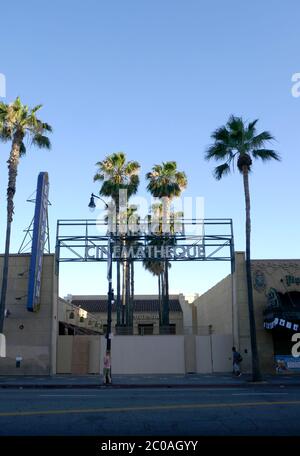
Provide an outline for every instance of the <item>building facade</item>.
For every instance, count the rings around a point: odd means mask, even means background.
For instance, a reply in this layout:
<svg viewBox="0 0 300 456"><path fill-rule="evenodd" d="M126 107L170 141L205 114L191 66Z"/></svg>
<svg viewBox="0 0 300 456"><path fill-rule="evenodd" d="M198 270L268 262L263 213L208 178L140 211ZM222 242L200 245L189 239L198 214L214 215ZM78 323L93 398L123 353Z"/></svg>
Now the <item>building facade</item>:
<svg viewBox="0 0 300 456"><path fill-rule="evenodd" d="M46 253L43 258L43 265L41 281L40 303L38 312L29 312L27 308L28 286L30 263L30 254L11 254L9 260L8 283L6 302L6 315L3 332L6 337L6 357L0 358L0 374L27 375L49 375L56 372L56 355L58 319L58 283L55 271L55 255ZM1 285L3 262L3 255L0 255L0 285Z"/></svg>
<svg viewBox="0 0 300 456"><path fill-rule="evenodd" d="M273 373L280 371L291 372L300 370L300 357L293 356L292 349L296 338L296 334L300 333L300 260L251 260L255 318L258 350L262 373ZM198 298L193 302L197 308L197 325L211 325L215 334L232 335L232 344L238 347L243 357L243 371L251 371L251 350L245 260L245 252L235 252L235 271Z"/></svg>
<svg viewBox="0 0 300 456"><path fill-rule="evenodd" d="M132 335L156 335L160 334L159 321L159 301L156 295L138 295L134 297L133 308L133 328L129 328ZM72 296L72 304L83 309L93 315L96 319L102 323L103 327L103 333L106 334L107 322L107 295L100 296L76 295ZM184 307L184 300L183 296L175 295L170 295L169 306L170 330L169 334L183 334L183 329L184 325L183 318L183 313L181 303L182 302ZM117 322L115 302L112 306L112 333L126 334L126 327L122 327L116 328Z"/></svg>
<svg viewBox="0 0 300 456"><path fill-rule="evenodd" d="M156 296L135 296L133 328L129 336L116 331L116 313L113 307L112 331L114 335L112 345L115 352L115 370L125 374L122 351L125 346L143 349L149 362L141 370L142 356L137 360L133 351L130 372L162 372L162 366L153 354L153 346L165 347L165 357L172 350L174 365L171 372L231 372L231 348L233 344L243 353L243 371L251 371L251 350L246 280L245 257L244 252L235 252L235 271L201 296L170 295L170 318L171 332L168 336L159 334L159 303ZM35 312L29 312L26 305L28 285L30 254L10 255L6 312L4 327L7 349L6 357L0 357L0 374L29 375L48 375L57 373L99 373L100 356L106 344L107 296L72 296L65 300L58 297L58 277L55 270L55 255L44 255L39 309ZM298 334L300 341L300 260L251 260L258 352L263 373L288 372L299 371L300 353L293 352ZM163 366L167 374L169 365L166 360ZM0 275L3 262L3 256L0 256Z"/></svg>

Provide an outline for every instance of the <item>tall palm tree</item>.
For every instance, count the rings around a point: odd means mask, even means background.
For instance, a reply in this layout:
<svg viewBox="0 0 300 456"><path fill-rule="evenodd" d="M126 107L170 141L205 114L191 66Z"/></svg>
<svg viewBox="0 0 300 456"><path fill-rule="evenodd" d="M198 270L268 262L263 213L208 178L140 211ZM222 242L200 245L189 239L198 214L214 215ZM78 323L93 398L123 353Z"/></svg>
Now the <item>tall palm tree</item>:
<svg viewBox="0 0 300 456"><path fill-rule="evenodd" d="M179 197L184 189L187 187L187 178L185 173L177 170L177 164L174 160L169 162L164 162L158 165L154 165L151 171L146 174L146 178L148 182L147 189L153 197L161 199L163 203L163 229L164 233L168 233L170 228L169 226L170 222L170 208L171 202L175 197Z"/></svg>
<svg viewBox="0 0 300 456"><path fill-rule="evenodd" d="M123 261L123 275L122 298L124 304L122 308L124 315L123 319L129 330L133 330L133 317L134 295L134 258L131 257ZM140 221L140 217L137 212L137 205L129 205L126 211L123 211L120 217L122 222L127 226L127 233L124 238L124 246L134 254L138 251L138 248L142 245L137 238L140 232L139 227Z"/></svg>
<svg viewBox="0 0 300 456"><path fill-rule="evenodd" d="M159 322L160 326L162 325L163 309L164 282L164 262L151 259L144 259L143 261L143 265L146 270L150 272L153 276L157 277L158 281L158 291L159 311ZM155 241L151 241L147 244L150 246L156 245L157 246L161 245L161 243L159 243L156 239L156 243Z"/></svg>
<svg viewBox="0 0 300 456"><path fill-rule="evenodd" d="M3 275L1 294L0 313L0 334L3 330L4 318L6 299L9 259L9 253L11 232L14 210L14 197L16 190L16 182L20 157L26 154L25 139L28 138L31 144L40 148L45 148L49 149L51 145L47 134L53 131L51 126L37 118L36 114L43 105L38 105L31 109L27 105L23 105L18 96L15 101L10 104L0 103L0 140L6 142L11 141L11 149L8 161L7 213L7 223Z"/></svg>
<svg viewBox="0 0 300 456"><path fill-rule="evenodd" d="M154 198L159 198L163 203L163 212L162 216L163 222L163 233L162 235L165 240L165 245L169 245L170 231L170 220L171 222L170 211L171 201L176 197L180 196L182 192L187 186L187 178L185 173L177 169L177 164L174 160L169 162L164 162L161 164L154 165L151 171L146 174L146 178L148 182L147 189ZM162 326L169 327L169 282L168 275L169 263L167 258L164 259L164 290L162 324Z"/></svg>
<svg viewBox="0 0 300 456"><path fill-rule="evenodd" d="M252 159L261 159L263 162L273 160L280 160L279 155L272 149L266 148L266 144L274 139L272 135L267 131L257 133L256 128L257 120L247 123L241 118L232 115L229 119L226 125L219 128L213 132L211 136L213 143L208 148L206 152L206 160L213 159L224 162L215 168L214 173L216 179L219 180L225 175L229 173L235 161L239 170L243 177L243 181L245 198L246 220L246 268L248 303L252 357L252 371L253 381L260 381L262 377L261 375L259 361L256 336L251 270L251 257L250 252L251 230L250 204L249 173L252 168Z"/></svg>
<svg viewBox="0 0 300 456"><path fill-rule="evenodd" d="M139 178L138 174L140 169L140 164L136 161L127 161L125 152L118 152L107 156L103 161L97 162L98 171L96 173L94 177L94 181L100 181L102 184L99 194L103 196L111 197L114 203L116 214L115 220L113 222L115 229L114 231L122 244L125 242L125 235L120 233L120 190L126 190L128 199L136 193L139 185ZM117 263L117 326L120 326L121 320L120 297L120 260ZM124 324L124 308L122 305L122 324ZM123 276L127 266L124 261L123 264ZM122 297L127 301L129 299L125 289L124 296L128 297L126 298ZM123 300L123 305L127 304Z"/></svg>
<svg viewBox="0 0 300 456"><path fill-rule="evenodd" d="M151 213L147 216L149 228L151 231L147 245L150 247L162 247L165 245L165 241L162 237L163 231L163 203L156 203L151 206ZM164 297L166 293L165 286L165 276L164 272L165 268L165 262L154 259L147 258L143 260L144 268L158 278L158 290L159 312L159 320L160 326L162 326ZM176 231L178 220L183 218L183 212L172 212L170 214L170 231L172 235L176 234ZM174 236L168 239L168 245L174 245L176 241ZM168 261L168 268L171 269L171 265Z"/></svg>

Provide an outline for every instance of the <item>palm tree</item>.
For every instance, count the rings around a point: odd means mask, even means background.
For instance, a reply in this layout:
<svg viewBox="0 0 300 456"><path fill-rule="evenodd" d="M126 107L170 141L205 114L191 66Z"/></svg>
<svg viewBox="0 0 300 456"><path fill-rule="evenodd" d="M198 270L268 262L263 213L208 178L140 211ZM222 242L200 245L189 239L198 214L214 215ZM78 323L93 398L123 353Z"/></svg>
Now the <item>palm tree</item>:
<svg viewBox="0 0 300 456"><path fill-rule="evenodd" d="M146 178L148 181L147 189L153 197L161 199L163 203L163 229L164 233L168 233L170 230L170 208L171 202L175 197L179 197L184 189L187 187L187 178L185 173L177 170L177 164L174 160L169 162L164 162L160 165L154 165L151 171L146 174Z"/></svg>
<svg viewBox="0 0 300 456"><path fill-rule="evenodd" d="M14 210L14 197L16 190L16 182L20 157L26 154L25 139L28 138L34 146L49 149L51 145L47 134L53 131L51 126L43 122L37 118L36 114L43 105L38 105L31 109L27 105L23 105L18 96L15 101L10 104L0 103L0 140L5 142L10 141L12 145L10 155L8 161L7 213L7 223L3 275L1 295L0 312L0 334L3 330L8 275L9 253L11 232Z"/></svg>
<svg viewBox="0 0 300 456"><path fill-rule="evenodd" d="M98 170L94 177L94 181L100 181L102 184L99 194L103 196L111 197L114 203L116 215L113 219L113 226L117 228L113 229L119 237L122 244L125 242L125 237L120 232L120 202L120 191L123 190L127 191L127 197L128 199L136 193L139 185L139 178L138 174L140 169L140 164L136 161L126 161L126 154L122 152L117 152L106 157L103 161L97 162ZM117 263L117 326L120 325L121 318L120 311L120 260ZM123 261L123 277L126 272L127 265ZM128 294L125 289L123 294L123 299L128 300ZM122 324L124 324L124 307L122 306ZM123 305L125 305L124 300Z"/></svg>
<svg viewBox="0 0 300 456"><path fill-rule="evenodd" d="M124 313L123 319L129 331L133 329L133 317L134 295L134 258L131 257L123 261L123 275L122 296L123 304L122 309ZM120 216L121 222L127 226L127 233L125 236L123 245L134 254L137 252L138 248L142 245L137 238L140 232L139 227L140 221L140 217L137 212L137 206L133 205L129 205L126 210L124 210Z"/></svg>
<svg viewBox="0 0 300 456"><path fill-rule="evenodd" d="M274 150L266 148L266 143L275 139L267 130L257 134L256 128L257 120L247 123L240 117L236 117L232 115L229 119L226 125L215 130L211 136L213 140L213 144L209 146L206 152L206 160L213 159L224 162L215 168L214 173L216 179L219 180L225 175L229 173L235 161L239 170L243 177L245 199L246 219L246 268L248 303L252 357L252 371L253 381L260 381L262 377L260 370L257 346L255 320L253 302L253 295L251 271L251 259L250 250L251 228L250 205L249 176L252 166L252 159L260 159L265 162L273 159L280 160L279 156Z"/></svg>
<svg viewBox="0 0 300 456"><path fill-rule="evenodd" d="M159 322L160 326L162 325L163 309L164 283L164 262L151 259L144 259L143 264L144 268L148 271L154 276L158 278L158 291L159 311ZM151 246L155 245L158 246L162 245L162 242L159 243L157 239L156 241L150 241L147 245Z"/></svg>
<svg viewBox="0 0 300 456"><path fill-rule="evenodd" d="M151 206L151 213L147 217L149 228L151 230L151 234L149 237L147 245L150 247L163 247L166 243L162 237L163 231L163 222L162 218L163 208L163 203L156 203ZM160 326L162 326L164 296L166 295L165 282L165 276L164 272L165 268L165 263L156 259L145 258L143 261L144 268L158 278L158 290L159 312L159 318ZM176 234L176 226L179 219L182 220L183 216L183 212L172 212L170 214L170 231L172 235ZM176 241L175 237L171 237L168 241L168 245L174 245ZM171 265L168 261L168 268L171 269Z"/></svg>
<svg viewBox="0 0 300 456"><path fill-rule="evenodd" d="M111 197L115 203L117 215L119 214L120 204L120 190L126 190L128 199L136 193L139 185L139 178L138 174L140 169L140 164L136 161L126 161L126 154L122 152L114 153L108 156L102 161L96 163L98 170L94 177L94 181L99 181L103 182L99 194L103 196Z"/></svg>
<svg viewBox="0 0 300 456"><path fill-rule="evenodd" d="M172 199L180 196L182 192L187 186L187 178L185 173L177 169L177 164L174 160L169 162L164 162L159 165L154 165L151 171L146 174L146 178L148 182L147 189L153 197L161 199L163 204L162 215L163 225L162 223L163 236L165 240L165 245L169 244L170 224L170 207ZM162 326L169 327L169 298L168 259L165 257L164 264L164 297L162 321Z"/></svg>

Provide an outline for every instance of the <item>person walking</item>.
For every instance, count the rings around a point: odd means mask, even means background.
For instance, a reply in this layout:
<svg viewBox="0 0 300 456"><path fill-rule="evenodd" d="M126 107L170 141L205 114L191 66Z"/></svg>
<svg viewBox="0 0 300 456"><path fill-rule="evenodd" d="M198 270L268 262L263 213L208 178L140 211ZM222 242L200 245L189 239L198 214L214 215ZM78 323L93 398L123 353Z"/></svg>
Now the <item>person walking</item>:
<svg viewBox="0 0 300 456"><path fill-rule="evenodd" d="M107 350L104 357L103 368L103 383L106 384L111 384L111 361L110 352L108 351Z"/></svg>
<svg viewBox="0 0 300 456"><path fill-rule="evenodd" d="M243 359L241 355L236 349L236 347L232 347L233 357L233 374L239 377L242 375L240 365Z"/></svg>

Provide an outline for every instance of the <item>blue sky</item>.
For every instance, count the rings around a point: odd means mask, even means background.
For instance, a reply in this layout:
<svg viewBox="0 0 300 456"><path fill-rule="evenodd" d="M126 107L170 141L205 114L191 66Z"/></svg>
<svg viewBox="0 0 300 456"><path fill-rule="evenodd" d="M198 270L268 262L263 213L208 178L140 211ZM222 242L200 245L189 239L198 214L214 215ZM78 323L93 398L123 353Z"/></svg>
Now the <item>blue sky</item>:
<svg viewBox="0 0 300 456"><path fill-rule="evenodd" d="M50 178L50 216L52 248L54 249L56 220L63 218L91 218L87 203L90 193L99 191L92 179L96 163L106 155L121 150L142 164L140 195L146 194L144 176L154 163L176 159L179 168L186 172L190 183L184 195L205 197L205 217L233 217L236 250L244 250L244 200L241 176L237 172L218 183L212 176L213 163L204 162L203 155L213 129L225 123L231 113L250 119L259 118L258 128L270 130L276 138L274 148L282 155L282 162L265 165L256 161L251 177L252 211L252 258L299 258L299 220L298 199L300 123L300 98L292 98L292 74L300 71L299 46L300 3L296 0L263 2L256 0L250 2L213 0L208 2L196 0L136 0L84 1L70 0L45 2L16 0L1 6L0 72L6 76L8 103L19 94L25 104L44 104L39 116L54 127L51 152L30 149L20 164L15 201L16 211L13 227L12 251L17 251L23 238L22 230L29 224L33 213L33 205L24 201L35 189L37 176L40 171L48 171ZM174 266L170 279L170 291L203 292L229 272L228 264L187 264ZM105 267L95 263L91 265L62 265L60 293L106 293ZM0 202L1 244L4 251L8 145L0 145ZM156 293L156 283L147 273L137 271L136 292Z"/></svg>

